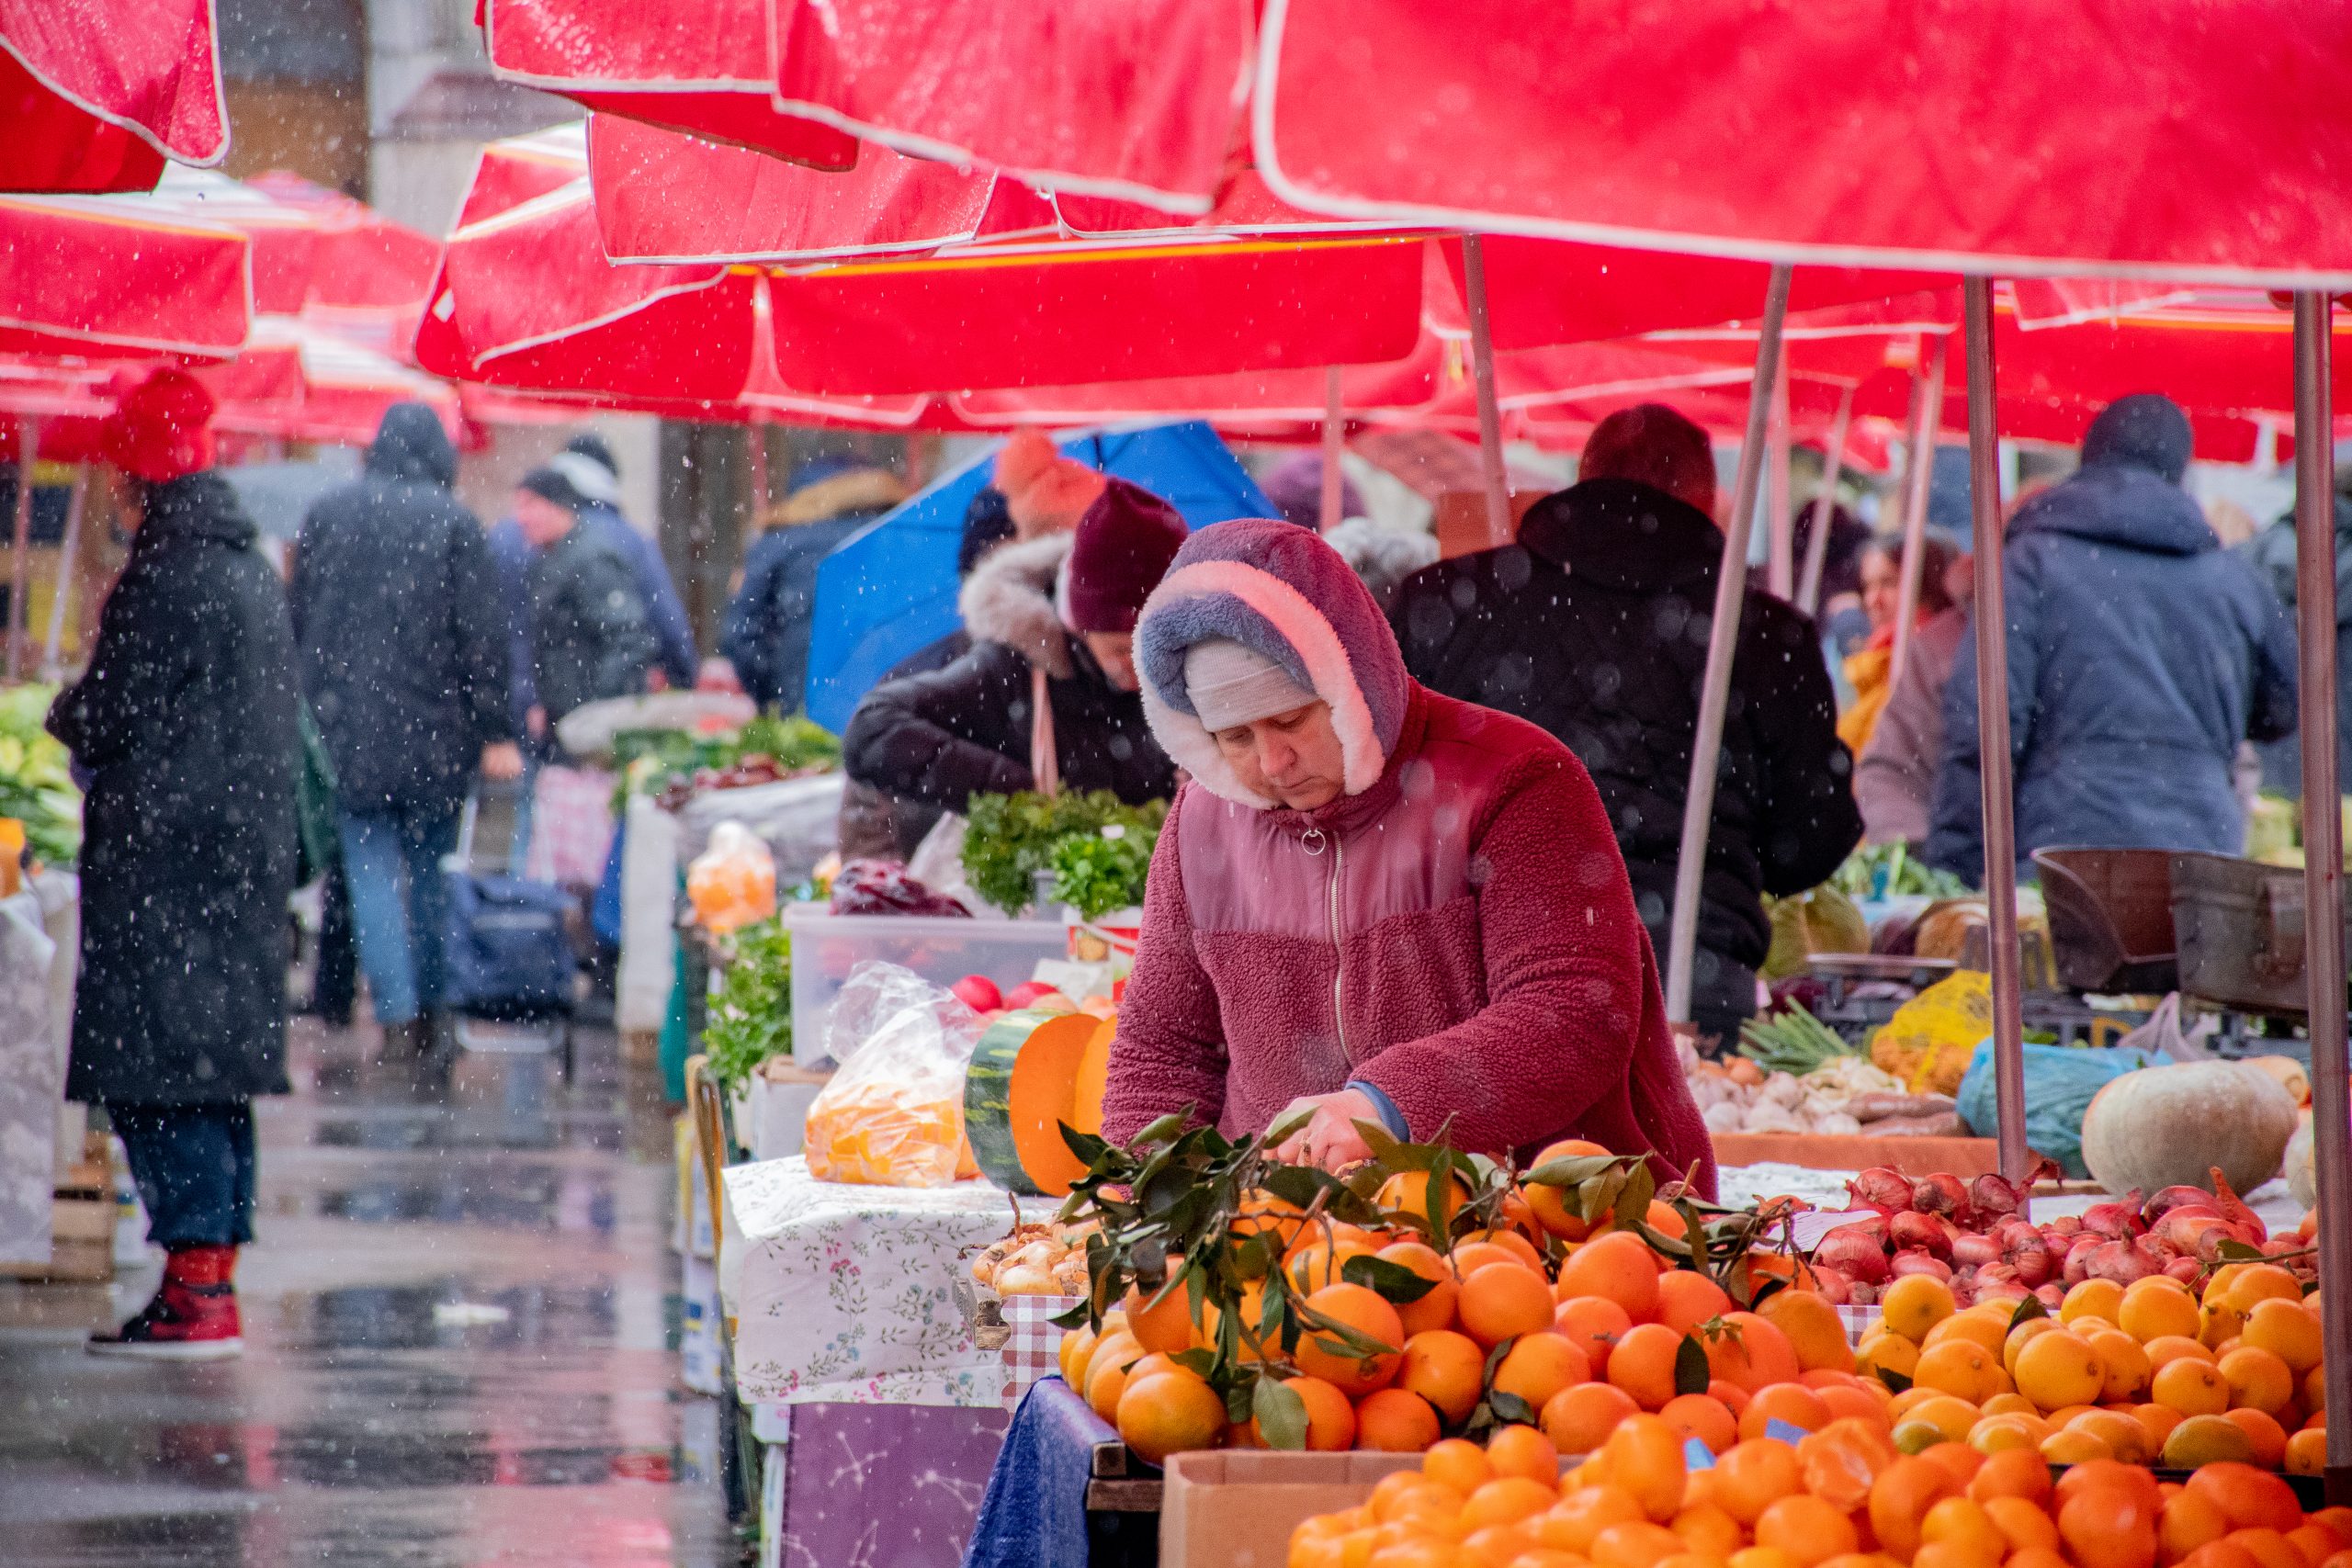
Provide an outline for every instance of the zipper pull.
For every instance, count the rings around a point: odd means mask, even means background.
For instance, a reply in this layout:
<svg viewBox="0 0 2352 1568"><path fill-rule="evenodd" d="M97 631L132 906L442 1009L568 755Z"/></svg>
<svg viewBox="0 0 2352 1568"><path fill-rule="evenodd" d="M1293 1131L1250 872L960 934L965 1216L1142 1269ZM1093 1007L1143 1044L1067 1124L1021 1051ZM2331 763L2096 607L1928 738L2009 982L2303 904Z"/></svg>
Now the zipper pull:
<svg viewBox="0 0 2352 1568"><path fill-rule="evenodd" d="M1328 842L1327 835L1318 827L1309 827L1301 833L1301 844L1306 853L1311 857L1324 854Z"/></svg>

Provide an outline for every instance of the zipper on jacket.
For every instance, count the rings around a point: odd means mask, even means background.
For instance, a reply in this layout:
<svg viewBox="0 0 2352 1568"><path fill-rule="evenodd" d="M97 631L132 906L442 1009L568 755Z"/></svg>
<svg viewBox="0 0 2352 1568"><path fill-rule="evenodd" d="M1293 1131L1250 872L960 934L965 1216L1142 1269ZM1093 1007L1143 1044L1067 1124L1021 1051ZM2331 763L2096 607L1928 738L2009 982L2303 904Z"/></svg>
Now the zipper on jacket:
<svg viewBox="0 0 2352 1568"><path fill-rule="evenodd" d="M1331 839L1333 852L1331 873L1329 886L1329 905L1330 927L1335 948L1335 969L1333 987L1333 999L1335 1032L1344 1059L1352 1066L1351 1057L1348 1056L1345 1040L1343 1007L1344 951L1340 923L1340 900L1344 854L1342 842L1335 836Z"/></svg>

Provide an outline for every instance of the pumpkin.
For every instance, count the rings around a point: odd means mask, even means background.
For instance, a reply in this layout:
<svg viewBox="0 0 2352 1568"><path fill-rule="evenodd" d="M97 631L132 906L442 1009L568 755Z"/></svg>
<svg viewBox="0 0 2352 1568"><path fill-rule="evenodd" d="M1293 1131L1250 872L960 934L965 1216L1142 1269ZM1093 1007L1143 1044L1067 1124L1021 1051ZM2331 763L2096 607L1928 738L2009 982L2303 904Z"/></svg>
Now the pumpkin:
<svg viewBox="0 0 2352 1568"><path fill-rule="evenodd" d="M1059 1127L1077 1116L1076 1087L1088 1048L1103 1021L1081 1013L1025 1009L1004 1014L980 1036L967 1071L964 1111L972 1152L981 1173L1007 1190L1023 1195L1063 1196L1086 1168L1064 1142Z"/></svg>
<svg viewBox="0 0 2352 1568"><path fill-rule="evenodd" d="M2281 1084L2300 1106L2311 1103L2311 1087L2308 1075L2302 1064L2292 1057L2278 1055L2266 1055L2245 1059L2245 1065L2264 1071Z"/></svg>
<svg viewBox="0 0 2352 1568"><path fill-rule="evenodd" d="M1073 1111L1069 1123L1080 1132L1101 1135L1112 1047L1115 1033L1115 1017L1103 1019L1088 1043L1079 1063L1074 1087Z"/></svg>
<svg viewBox="0 0 2352 1568"><path fill-rule="evenodd" d="M2211 1188L2211 1169L2217 1167L2233 1188L2246 1192L2277 1174L2298 1121L2296 1104L2285 1088L2262 1069L2239 1062L2215 1061L2148 1067L2116 1077L2099 1089L2084 1113L2081 1156L2091 1175L2112 1194L2138 1189L2150 1193L2177 1184Z"/></svg>

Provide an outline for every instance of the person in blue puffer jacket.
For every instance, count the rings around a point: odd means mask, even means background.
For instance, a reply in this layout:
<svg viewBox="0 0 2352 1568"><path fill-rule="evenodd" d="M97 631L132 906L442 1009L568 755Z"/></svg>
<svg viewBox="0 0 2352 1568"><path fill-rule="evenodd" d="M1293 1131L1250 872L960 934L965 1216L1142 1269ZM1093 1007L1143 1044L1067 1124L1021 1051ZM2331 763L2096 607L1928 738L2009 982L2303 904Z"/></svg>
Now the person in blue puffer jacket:
<svg viewBox="0 0 2352 1568"><path fill-rule="evenodd" d="M2241 740L2271 741L2293 732L2298 710L2293 621L2260 572L2238 552L2225 550L2180 482L2191 455L2191 428L2182 410L2160 394L2137 394L2115 401L2090 426L2077 474L2030 501L2010 522L2003 551L2017 850L2022 866L2032 850L2053 845L2242 852L2245 812L2233 787L2233 762ZM1984 874L1974 626L1963 634L1944 699L1945 735L1926 858L1973 881Z"/></svg>

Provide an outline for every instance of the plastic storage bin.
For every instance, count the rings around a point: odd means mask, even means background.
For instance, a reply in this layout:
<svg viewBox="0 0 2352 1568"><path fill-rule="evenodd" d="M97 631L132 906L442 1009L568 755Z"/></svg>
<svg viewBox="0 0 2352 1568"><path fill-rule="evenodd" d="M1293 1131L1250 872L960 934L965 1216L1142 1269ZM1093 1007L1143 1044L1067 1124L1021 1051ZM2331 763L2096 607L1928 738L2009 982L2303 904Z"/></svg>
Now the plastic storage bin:
<svg viewBox="0 0 2352 1568"><path fill-rule="evenodd" d="M944 987L968 974L983 975L1006 991L1030 979L1038 961L1066 956L1068 930L1060 921L832 914L817 904L788 905L784 917L791 948L794 1059L813 1060L821 1055L823 1014L856 964L873 960L899 964Z"/></svg>

